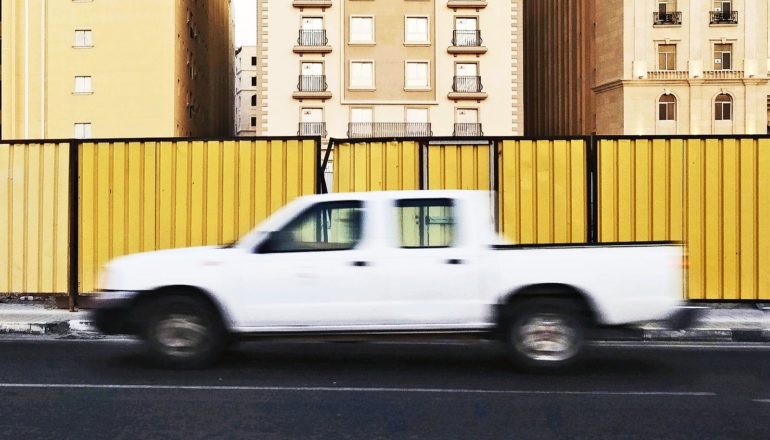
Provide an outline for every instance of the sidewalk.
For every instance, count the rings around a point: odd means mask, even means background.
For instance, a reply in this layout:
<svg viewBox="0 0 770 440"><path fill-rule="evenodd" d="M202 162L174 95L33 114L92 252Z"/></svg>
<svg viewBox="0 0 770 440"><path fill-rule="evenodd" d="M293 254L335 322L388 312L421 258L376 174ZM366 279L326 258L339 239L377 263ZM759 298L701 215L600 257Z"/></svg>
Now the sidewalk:
<svg viewBox="0 0 770 440"><path fill-rule="evenodd" d="M691 328L679 331L669 330L657 324L643 325L638 331L618 333L618 338L657 341L770 342L770 309L763 310L751 305L718 303L703 309ZM52 308L49 304L32 301L17 303L0 303L0 334L55 335L73 337L93 337L99 335L89 320L89 311L70 312L66 310Z"/></svg>

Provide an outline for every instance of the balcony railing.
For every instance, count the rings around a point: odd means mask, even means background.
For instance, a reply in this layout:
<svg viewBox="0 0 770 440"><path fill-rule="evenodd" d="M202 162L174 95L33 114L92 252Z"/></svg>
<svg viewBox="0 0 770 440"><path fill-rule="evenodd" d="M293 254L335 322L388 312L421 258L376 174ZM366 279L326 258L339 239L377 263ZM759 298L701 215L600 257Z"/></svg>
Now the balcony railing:
<svg viewBox="0 0 770 440"><path fill-rule="evenodd" d="M710 24L738 24L738 11L710 11Z"/></svg>
<svg viewBox="0 0 770 440"><path fill-rule="evenodd" d="M483 136L482 127L480 123L454 123L454 129L453 136Z"/></svg>
<svg viewBox="0 0 770 440"><path fill-rule="evenodd" d="M328 39L326 35L326 30L312 30L301 29L299 32L299 36L297 41L299 46L326 46L328 43Z"/></svg>
<svg viewBox="0 0 770 440"><path fill-rule="evenodd" d="M674 11L672 12L654 12L653 15L654 25L682 25L682 11Z"/></svg>
<svg viewBox="0 0 770 440"><path fill-rule="evenodd" d="M387 123L379 122L375 123L364 122L360 123L348 123L348 138L377 137L401 137L405 136L422 137L432 136L431 123L417 123L401 122Z"/></svg>
<svg viewBox="0 0 770 440"><path fill-rule="evenodd" d="M689 75L689 71L673 70L660 70L656 71L651 71L647 72L647 78L654 80L681 80L688 79Z"/></svg>
<svg viewBox="0 0 770 440"><path fill-rule="evenodd" d="M481 92L483 88L480 76L455 76L453 82L453 91L463 93L477 93Z"/></svg>
<svg viewBox="0 0 770 440"><path fill-rule="evenodd" d="M461 47L476 47L481 46L482 42L480 30L453 30L452 46Z"/></svg>
<svg viewBox="0 0 770 440"><path fill-rule="evenodd" d="M327 85L325 75L300 75L298 85L298 91L305 92L323 92L327 90Z"/></svg>
<svg viewBox="0 0 770 440"><path fill-rule="evenodd" d="M326 137L327 135L326 127L324 122L300 122L299 125L298 135L303 136L315 136Z"/></svg>
<svg viewBox="0 0 770 440"><path fill-rule="evenodd" d="M729 70L726 69L722 70L711 70L703 71L703 79L716 79L720 80L725 79L742 79L744 76L744 71L740 70Z"/></svg>

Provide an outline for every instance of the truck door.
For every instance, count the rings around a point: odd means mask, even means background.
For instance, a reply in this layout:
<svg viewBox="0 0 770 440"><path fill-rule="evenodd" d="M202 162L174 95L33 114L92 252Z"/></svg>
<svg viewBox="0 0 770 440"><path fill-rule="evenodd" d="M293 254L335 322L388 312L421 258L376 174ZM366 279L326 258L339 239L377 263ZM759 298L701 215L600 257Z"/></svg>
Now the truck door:
<svg viewBox="0 0 770 440"><path fill-rule="evenodd" d="M390 215L396 220L390 247L384 250L380 262L385 288L382 303L387 305L391 323L403 326L418 326L464 325L472 327L481 325L486 308L481 302L479 284L479 252L466 238L461 229L458 217L459 212L453 199L432 198L428 199L402 199L395 202Z"/></svg>

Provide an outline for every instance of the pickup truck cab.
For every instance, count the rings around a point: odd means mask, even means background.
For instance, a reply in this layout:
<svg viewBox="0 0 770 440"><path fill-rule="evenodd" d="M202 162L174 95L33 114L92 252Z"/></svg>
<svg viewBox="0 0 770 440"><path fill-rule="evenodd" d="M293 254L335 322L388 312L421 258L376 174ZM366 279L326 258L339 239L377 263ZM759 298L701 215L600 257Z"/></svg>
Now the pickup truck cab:
<svg viewBox="0 0 770 440"><path fill-rule="evenodd" d="M100 305L94 312L95 323L102 332L141 336L152 355L167 366L196 367L215 361L229 340L236 336L328 338L354 337L358 340L398 336L495 338L504 342L515 362L526 367L559 368L576 361L590 329L602 326L618 326L671 317L682 299L682 247L672 243L563 244L529 245L506 244L495 232L489 193L470 191L409 191L330 194L302 197L288 204L243 238L230 246L165 250L120 257L104 267Z"/></svg>

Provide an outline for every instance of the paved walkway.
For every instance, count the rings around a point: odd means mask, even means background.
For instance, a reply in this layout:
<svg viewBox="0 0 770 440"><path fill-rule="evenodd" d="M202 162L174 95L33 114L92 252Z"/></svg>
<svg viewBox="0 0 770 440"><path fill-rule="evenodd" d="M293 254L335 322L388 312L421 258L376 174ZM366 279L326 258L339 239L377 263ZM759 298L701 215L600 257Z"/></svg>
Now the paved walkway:
<svg viewBox="0 0 770 440"><path fill-rule="evenodd" d="M745 340L770 342L770 311L747 305L736 305L714 304L712 308L705 304L699 316L690 329L679 331L670 330L657 323L642 325L638 337L650 340ZM67 310L57 309L39 302L20 303L0 303L0 333L27 334L52 334L65 335L92 334L96 333L89 320L89 311L71 312Z"/></svg>

